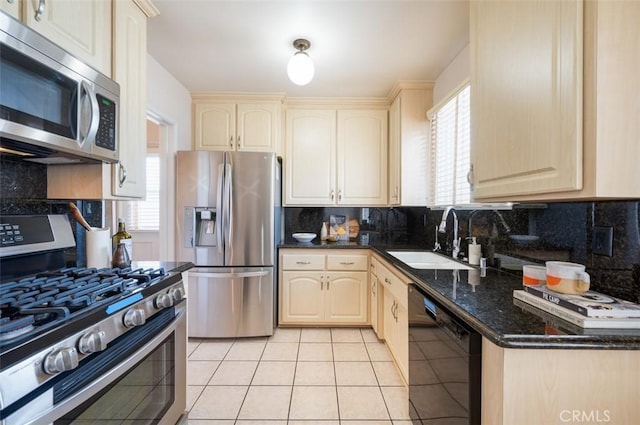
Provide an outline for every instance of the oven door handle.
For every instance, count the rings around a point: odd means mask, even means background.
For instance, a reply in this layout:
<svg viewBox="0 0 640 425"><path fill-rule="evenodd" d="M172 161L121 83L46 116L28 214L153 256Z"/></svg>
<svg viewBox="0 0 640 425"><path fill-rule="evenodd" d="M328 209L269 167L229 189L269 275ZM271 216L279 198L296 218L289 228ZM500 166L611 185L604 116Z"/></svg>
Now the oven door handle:
<svg viewBox="0 0 640 425"><path fill-rule="evenodd" d="M37 418L26 423L25 425L34 425L44 423L52 423L68 412L74 409L100 392L113 382L120 378L122 374L133 367L156 349L162 341L176 331L181 321L186 320L186 310L182 309L177 312L175 319L171 323L171 324L157 334L150 340L145 343L139 350L112 369L71 397L59 403Z"/></svg>

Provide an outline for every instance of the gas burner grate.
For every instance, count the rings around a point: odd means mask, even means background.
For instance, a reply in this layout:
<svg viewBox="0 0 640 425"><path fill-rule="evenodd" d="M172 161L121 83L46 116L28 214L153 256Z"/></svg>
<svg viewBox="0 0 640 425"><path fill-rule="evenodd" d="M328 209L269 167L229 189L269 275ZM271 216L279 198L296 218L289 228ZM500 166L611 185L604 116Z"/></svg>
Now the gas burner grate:
<svg viewBox="0 0 640 425"><path fill-rule="evenodd" d="M164 268L103 268L103 269L75 267L40 273L12 282L3 283L0 289L0 309L1 313L0 332L0 340L4 341L27 333L34 328L50 327L57 323L63 322L76 315L110 303L120 297L152 285L166 276Z"/></svg>

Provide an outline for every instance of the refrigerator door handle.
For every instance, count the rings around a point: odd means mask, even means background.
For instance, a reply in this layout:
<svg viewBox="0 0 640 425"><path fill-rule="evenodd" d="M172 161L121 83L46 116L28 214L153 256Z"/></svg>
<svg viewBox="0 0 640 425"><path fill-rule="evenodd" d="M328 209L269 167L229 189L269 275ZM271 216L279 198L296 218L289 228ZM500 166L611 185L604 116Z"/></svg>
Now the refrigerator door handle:
<svg viewBox="0 0 640 425"><path fill-rule="evenodd" d="M223 253L222 234L222 227L223 217L221 213L222 203L223 179L223 164L218 164L218 187L216 191L217 195L216 196L216 241L217 249L219 253Z"/></svg>
<svg viewBox="0 0 640 425"><path fill-rule="evenodd" d="M228 162L225 166L224 194L225 198L225 212L226 216L224 220L226 224L227 230L225 233L225 245L226 251L229 255L225 254L225 257L229 257L231 255L233 247L231 245L231 236L233 233L233 214L232 207L233 203L232 196L232 166Z"/></svg>
<svg viewBox="0 0 640 425"><path fill-rule="evenodd" d="M188 271L190 277L213 278L237 278L254 277L258 277L267 276L269 273L268 269L267 271L262 271L240 272L236 273L232 272L210 273Z"/></svg>

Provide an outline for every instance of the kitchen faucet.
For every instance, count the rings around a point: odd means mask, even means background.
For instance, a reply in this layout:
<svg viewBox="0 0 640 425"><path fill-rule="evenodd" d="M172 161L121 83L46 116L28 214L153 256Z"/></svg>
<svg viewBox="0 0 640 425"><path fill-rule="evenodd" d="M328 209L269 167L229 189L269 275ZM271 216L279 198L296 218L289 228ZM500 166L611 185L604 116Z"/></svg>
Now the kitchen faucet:
<svg viewBox="0 0 640 425"><path fill-rule="evenodd" d="M510 227L506 222L504 218L500 212L496 210L488 210L492 212L498 217L503 228L505 233L510 233L511 231ZM472 231L473 224L472 223L473 216L477 213L478 213L482 211L487 211L485 210L475 210L469 215L468 224L468 235L470 239L473 236Z"/></svg>
<svg viewBox="0 0 640 425"><path fill-rule="evenodd" d="M454 209L451 205L444 210L439 228L440 233L446 233L446 223L449 213L453 213L453 219L454 217L453 226L453 230L452 253L452 257L457 259L460 251L460 239L458 236L458 219Z"/></svg>

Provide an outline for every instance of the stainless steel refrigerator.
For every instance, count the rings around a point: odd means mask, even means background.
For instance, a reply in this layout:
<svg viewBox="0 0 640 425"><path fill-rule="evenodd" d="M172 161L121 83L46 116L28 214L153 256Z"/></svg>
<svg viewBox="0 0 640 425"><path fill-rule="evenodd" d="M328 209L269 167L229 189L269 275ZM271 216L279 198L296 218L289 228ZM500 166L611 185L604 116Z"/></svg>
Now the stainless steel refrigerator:
<svg viewBox="0 0 640 425"><path fill-rule="evenodd" d="M178 261L191 261L197 266L188 272L188 336L193 337L243 337L272 335L276 318L276 243L280 238L281 181L280 164L273 153L181 151L177 155L177 186L176 190L177 246L176 253Z"/></svg>

